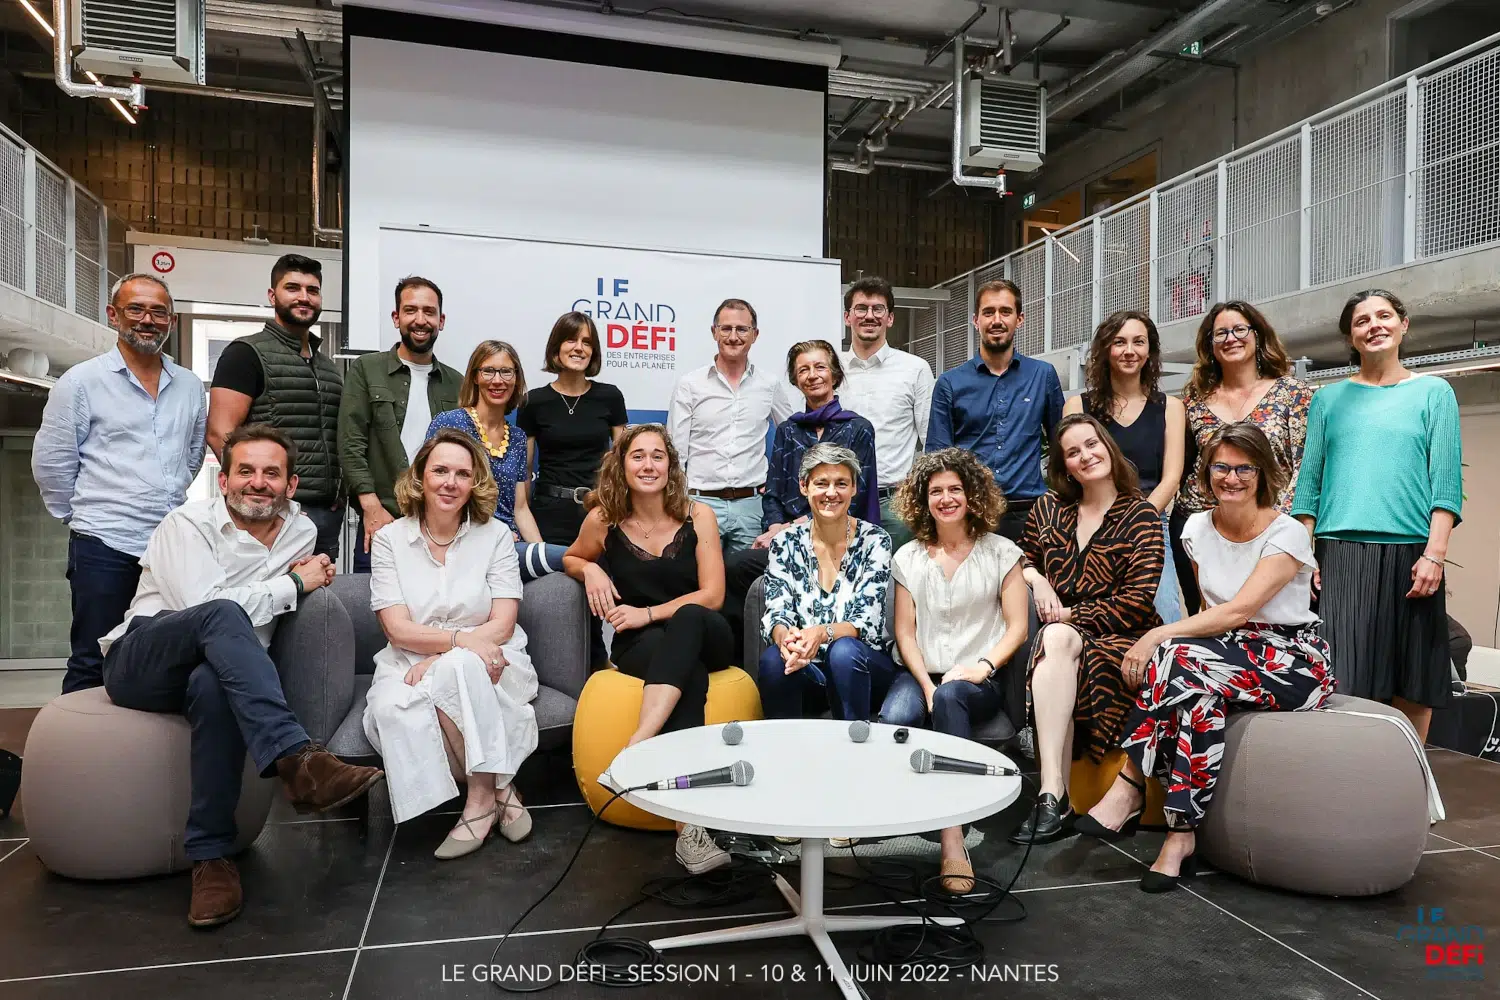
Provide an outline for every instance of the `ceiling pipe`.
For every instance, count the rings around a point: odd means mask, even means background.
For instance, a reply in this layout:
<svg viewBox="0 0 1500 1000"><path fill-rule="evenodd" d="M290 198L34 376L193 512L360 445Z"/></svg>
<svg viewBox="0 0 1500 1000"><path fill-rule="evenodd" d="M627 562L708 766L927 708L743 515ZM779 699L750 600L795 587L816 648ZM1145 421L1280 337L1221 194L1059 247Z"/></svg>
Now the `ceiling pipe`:
<svg viewBox="0 0 1500 1000"><path fill-rule="evenodd" d="M1257 5L1261 0L1207 0L1178 21L1127 50L1123 59L1104 65L1097 65L1075 76L1048 97L1048 119L1058 121L1067 121L1088 110L1160 66L1161 59L1150 54L1154 50L1177 52L1184 45L1199 39L1218 20Z"/></svg>
<svg viewBox="0 0 1500 1000"><path fill-rule="evenodd" d="M964 175L962 157L964 124L963 117L963 94L964 76L967 71L963 36L954 38L954 66L952 86L953 126L951 157L951 180L954 185L961 187L990 189L1002 196L1006 190L1006 179L1003 171L993 178Z"/></svg>
<svg viewBox="0 0 1500 1000"><path fill-rule="evenodd" d="M829 168L836 171L864 174L869 174L877 167L939 173L946 173L948 169L947 165L923 161L869 156L861 158L857 153L855 159L847 159L829 158Z"/></svg>
<svg viewBox="0 0 1500 1000"><path fill-rule="evenodd" d="M322 226L322 190L325 165L323 156L325 129L321 104L315 103L313 109L313 128L312 173L311 193L312 201L312 231L314 237L342 242L343 233L341 228L330 228Z"/></svg>
<svg viewBox="0 0 1500 1000"><path fill-rule="evenodd" d="M71 58L68 29L69 0L53 0L53 25L55 33L54 56L54 78L57 85L64 93L72 97L114 99L128 102L133 109L139 110L146 107L144 84L135 83L127 87L112 87L101 84L80 84L73 80L71 74Z"/></svg>

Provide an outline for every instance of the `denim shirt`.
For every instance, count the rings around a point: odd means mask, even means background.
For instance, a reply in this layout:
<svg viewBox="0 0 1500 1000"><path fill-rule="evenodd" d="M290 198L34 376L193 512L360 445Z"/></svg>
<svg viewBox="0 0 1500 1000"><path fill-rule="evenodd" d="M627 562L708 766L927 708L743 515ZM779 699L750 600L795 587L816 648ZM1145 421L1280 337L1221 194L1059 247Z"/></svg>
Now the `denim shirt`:
<svg viewBox="0 0 1500 1000"><path fill-rule="evenodd" d="M998 376L991 372L981 354L938 377L933 394L926 449L931 452L953 445L970 451L991 468L1004 495L1010 500L1032 500L1047 491L1041 467L1043 440L1049 438L1063 414L1064 401L1059 377L1052 364L1015 353L1007 370Z"/></svg>

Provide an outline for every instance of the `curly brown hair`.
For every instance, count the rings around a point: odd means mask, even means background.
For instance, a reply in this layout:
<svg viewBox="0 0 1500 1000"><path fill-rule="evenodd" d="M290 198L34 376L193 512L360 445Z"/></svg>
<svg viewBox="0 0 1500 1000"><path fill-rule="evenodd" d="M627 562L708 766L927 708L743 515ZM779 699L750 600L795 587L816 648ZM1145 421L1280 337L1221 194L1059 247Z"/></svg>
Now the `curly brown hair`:
<svg viewBox="0 0 1500 1000"><path fill-rule="evenodd" d="M1157 326L1146 313L1133 310L1123 310L1114 313L1104 320L1097 329L1089 350L1085 371L1088 411L1101 419L1114 417L1115 398L1110 363L1111 348L1115 338L1130 320L1141 322L1147 332L1148 357L1139 374L1141 389L1148 400L1154 400L1158 394L1162 363L1160 338Z"/></svg>
<svg viewBox="0 0 1500 1000"><path fill-rule="evenodd" d="M1292 368L1291 362L1279 337L1263 313L1250 303L1240 300L1215 303L1201 321L1196 337L1196 362L1186 387L1185 397L1206 398L1218 388L1223 378L1222 368L1214 354L1213 332L1216 320L1223 312L1234 311L1241 314L1255 333L1255 355L1257 371L1260 376L1275 379L1286 375Z"/></svg>
<svg viewBox="0 0 1500 1000"><path fill-rule="evenodd" d="M967 509L965 519L968 536L972 538L994 531L1006 509L1006 500L995 480L992 470L970 452L956 447L949 447L935 452L918 455L909 474L899 485L893 506L895 511L919 542L929 544L937 539L937 525L929 507L928 495L931 479L940 472L951 472L958 476L966 498Z"/></svg>
<svg viewBox="0 0 1500 1000"><path fill-rule="evenodd" d="M1139 492L1139 480L1137 471L1099 420L1089 414L1075 413L1063 417L1056 426L1048 448L1046 480L1049 486L1065 504L1078 504L1083 496L1082 486L1068 474L1065 463L1066 459L1061 439L1066 432L1080 425L1085 425L1093 429L1110 456L1113 485L1119 494Z"/></svg>
<svg viewBox="0 0 1500 1000"><path fill-rule="evenodd" d="M421 519L425 512L423 489L426 467L432 453L440 444L451 444L463 448L471 457L473 464L472 489L464 510L465 517L475 525L484 524L493 517L497 507L499 492L491 471L489 461L476 440L463 432L452 428L444 428L439 430L421 446L410 466L397 477L394 489L397 505L404 516Z"/></svg>
<svg viewBox="0 0 1500 1000"><path fill-rule="evenodd" d="M676 449L665 427L659 423L632 425L621 436L618 442L604 457L598 476L596 488L587 494L584 504L585 513L597 507L606 525L618 525L632 513L632 499L625 472L625 461L636 439L647 433L657 434L662 440L668 457L667 484L663 501L666 514L684 523L691 517L691 500L688 493L686 474Z"/></svg>

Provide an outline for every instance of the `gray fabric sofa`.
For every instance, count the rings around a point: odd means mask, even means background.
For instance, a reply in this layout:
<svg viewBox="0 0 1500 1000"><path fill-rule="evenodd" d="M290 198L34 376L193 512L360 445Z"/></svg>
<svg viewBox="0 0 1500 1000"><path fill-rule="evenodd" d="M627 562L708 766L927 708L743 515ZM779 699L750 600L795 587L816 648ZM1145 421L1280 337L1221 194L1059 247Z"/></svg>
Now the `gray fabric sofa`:
<svg viewBox="0 0 1500 1000"><path fill-rule="evenodd" d="M297 671L283 671L283 685L289 704L311 736L344 760L373 761L378 757L362 728L366 699L374 671L373 657L387 642L370 604L369 576L363 573L338 576L332 585L309 594L294 613L279 621L271 652L277 663L299 663ZM525 584L518 622L527 635L528 649L538 674L540 689L535 703L541 750L569 746L577 699L588 676L588 626L583 586L560 572Z"/></svg>
<svg viewBox="0 0 1500 1000"><path fill-rule="evenodd" d="M1026 671L1040 626L1034 603L1028 594L1029 627L1027 639L1009 663L1002 667L1005 702L1001 712L988 722L976 728L971 737L978 742L993 745L1011 744L1026 723ZM760 657L767 645L761 638L761 623L764 613L764 579L763 575L752 584L747 594L744 616L744 669L753 676L757 672ZM889 588L886 612L886 622L894 622L895 585ZM871 707L878 715L879 705Z"/></svg>

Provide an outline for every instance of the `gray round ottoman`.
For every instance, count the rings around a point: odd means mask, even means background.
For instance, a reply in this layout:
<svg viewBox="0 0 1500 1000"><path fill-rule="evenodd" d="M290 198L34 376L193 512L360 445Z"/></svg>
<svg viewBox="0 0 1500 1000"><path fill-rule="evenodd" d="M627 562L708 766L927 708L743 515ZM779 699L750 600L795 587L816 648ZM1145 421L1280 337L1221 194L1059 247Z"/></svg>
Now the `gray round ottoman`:
<svg viewBox="0 0 1500 1000"><path fill-rule="evenodd" d="M101 687L62 695L43 708L32 723L24 753L21 798L29 844L47 869L60 875L83 879L116 879L173 873L191 866L183 851L184 831L190 799L189 725L183 716L140 712L114 706ZM260 778L248 757L236 818L238 833L236 852L249 845L261 832L272 802L274 781Z"/></svg>
<svg viewBox="0 0 1500 1000"><path fill-rule="evenodd" d="M1203 856L1216 867L1256 883L1299 892L1331 896L1368 896L1399 888L1412 878L1426 845L1429 823L1426 777L1417 746L1390 720L1339 714L1348 711L1393 717L1410 730L1403 715L1389 706L1363 699L1334 695L1323 710L1307 712L1234 712L1228 718L1222 765L1214 795L1198 834Z"/></svg>

